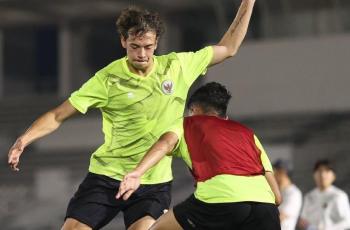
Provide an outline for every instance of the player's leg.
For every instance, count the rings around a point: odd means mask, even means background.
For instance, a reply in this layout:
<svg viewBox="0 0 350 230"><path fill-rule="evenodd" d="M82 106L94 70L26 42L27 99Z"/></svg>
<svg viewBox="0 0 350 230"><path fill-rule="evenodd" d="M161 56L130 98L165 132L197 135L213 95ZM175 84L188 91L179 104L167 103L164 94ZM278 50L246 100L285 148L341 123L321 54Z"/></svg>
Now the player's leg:
<svg viewBox="0 0 350 230"><path fill-rule="evenodd" d="M273 204L259 203L257 203L255 210L255 212L260 219L261 220L260 222L261 230L281 230L280 220L279 216L279 212L277 206Z"/></svg>
<svg viewBox="0 0 350 230"><path fill-rule="evenodd" d="M228 230L237 229L241 230L240 226L241 227L245 220L249 217L252 210L251 205L246 202L239 202L217 203L209 203L202 201L198 199L193 195L188 198L188 199L181 203L177 205L173 208L173 214L177 222L183 229L190 230L200 229L203 230ZM253 230L260 230L259 226Z"/></svg>
<svg viewBox="0 0 350 230"><path fill-rule="evenodd" d="M67 218L64 223L64 224L61 229L62 230L92 230L92 228L85 224L80 222L79 221L72 218Z"/></svg>
<svg viewBox="0 0 350 230"><path fill-rule="evenodd" d="M150 216L146 216L141 218L129 226L127 230L143 230L148 229L154 224L156 220L152 217Z"/></svg>
<svg viewBox="0 0 350 230"><path fill-rule="evenodd" d="M171 182L166 183L150 185L141 185L139 189L133 194L131 196L127 202L123 210L124 216L124 221L125 225L128 230L141 230L148 229L165 211L169 209L170 204L171 200Z"/></svg>
<svg viewBox="0 0 350 230"><path fill-rule="evenodd" d="M120 182L111 178L105 176L89 173L80 185L77 191L69 202L66 214L65 222L62 228L63 230L72 229L99 229L108 224L118 213L123 207L126 201L114 199Z"/></svg>
<svg viewBox="0 0 350 230"><path fill-rule="evenodd" d="M252 202L252 211L249 217L246 221L247 222L242 225L242 230L257 230L255 229L264 230L281 230L280 222L279 217L279 212L277 206L273 204L254 202Z"/></svg>
<svg viewBox="0 0 350 230"><path fill-rule="evenodd" d="M150 229L151 230L181 230L183 229L177 221L174 215L174 213L172 209L170 210L159 218L152 226Z"/></svg>

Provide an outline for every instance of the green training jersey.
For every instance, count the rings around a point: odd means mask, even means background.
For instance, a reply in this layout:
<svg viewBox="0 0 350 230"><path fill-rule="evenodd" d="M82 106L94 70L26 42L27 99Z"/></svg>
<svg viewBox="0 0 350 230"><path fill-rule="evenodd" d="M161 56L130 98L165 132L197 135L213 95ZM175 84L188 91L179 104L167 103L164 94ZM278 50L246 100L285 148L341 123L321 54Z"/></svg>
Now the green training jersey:
<svg viewBox="0 0 350 230"><path fill-rule="evenodd" d="M196 189L194 194L197 199L207 203L219 203L240 202L249 201L275 204L275 197L264 175L252 176L240 176L224 174L221 174L202 182L197 182ZM183 159L189 168L192 168L192 164L191 157L184 138L181 138L180 144L174 154L175 155ZM254 136L256 146L260 149L261 153L260 158L265 171L273 171L272 167L268 157L258 138Z"/></svg>
<svg viewBox="0 0 350 230"><path fill-rule="evenodd" d="M213 48L209 46L196 52L172 53L161 56L154 56L154 64L150 73L144 77L131 72L128 67L126 57L118 59L99 71L78 90L70 95L69 102L82 113L86 113L90 108L99 108L102 113L102 130L104 134L104 143L91 155L89 170L90 172L107 176L119 180L127 173L134 169L146 153L162 134L168 131L173 131L180 137L182 133L182 119L188 90L197 77L204 74L213 57ZM172 180L171 163L171 156L167 156L145 174L141 179L141 184L153 184L166 182Z"/></svg>

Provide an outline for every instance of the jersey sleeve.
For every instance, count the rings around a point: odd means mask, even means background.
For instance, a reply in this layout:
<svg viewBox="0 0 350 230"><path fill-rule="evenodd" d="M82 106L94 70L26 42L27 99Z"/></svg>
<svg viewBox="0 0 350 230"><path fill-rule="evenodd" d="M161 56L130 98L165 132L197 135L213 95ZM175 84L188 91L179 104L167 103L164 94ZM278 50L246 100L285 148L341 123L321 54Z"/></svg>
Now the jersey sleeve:
<svg viewBox="0 0 350 230"><path fill-rule="evenodd" d="M255 144L260 151L261 151L261 155L260 156L263 167L265 170L266 171L267 171L273 172L272 164L271 163L266 153L266 152L263 147L256 135L254 135L254 138Z"/></svg>
<svg viewBox="0 0 350 230"><path fill-rule="evenodd" d="M336 214L338 218L336 219L340 220L334 225L332 230L345 229L349 229L350 227L350 212L349 199L347 195L347 194L342 192L336 197L335 202L335 210L334 214Z"/></svg>
<svg viewBox="0 0 350 230"><path fill-rule="evenodd" d="M177 118L174 123L169 128L164 131L164 133L171 132L175 133L177 135L178 139L178 141L174 149L171 154L174 155L175 151L176 152L180 145L180 142L182 138L184 132L183 129L183 118Z"/></svg>
<svg viewBox="0 0 350 230"><path fill-rule="evenodd" d="M174 121L173 125L172 125L167 129L166 129L164 133L171 132L175 133L177 136L179 140L180 142L180 140L183 135L183 118L179 118Z"/></svg>
<svg viewBox="0 0 350 230"><path fill-rule="evenodd" d="M179 141L178 147L173 151L173 156L177 157L182 158L182 159L191 170L192 168L192 162L190 156L185 139L183 135Z"/></svg>
<svg viewBox="0 0 350 230"><path fill-rule="evenodd" d="M74 107L80 112L84 114L88 111L89 108L102 108L108 104L108 86L107 77L102 73L98 72L91 78L87 82L82 85L80 89L72 93L68 100L72 105Z"/></svg>
<svg viewBox="0 0 350 230"><path fill-rule="evenodd" d="M204 48L195 52L187 52L177 53L177 56L181 64L184 76L184 80L185 80L188 86L191 86L194 81L201 75L205 74L210 63L213 57L213 50L212 46L208 46Z"/></svg>

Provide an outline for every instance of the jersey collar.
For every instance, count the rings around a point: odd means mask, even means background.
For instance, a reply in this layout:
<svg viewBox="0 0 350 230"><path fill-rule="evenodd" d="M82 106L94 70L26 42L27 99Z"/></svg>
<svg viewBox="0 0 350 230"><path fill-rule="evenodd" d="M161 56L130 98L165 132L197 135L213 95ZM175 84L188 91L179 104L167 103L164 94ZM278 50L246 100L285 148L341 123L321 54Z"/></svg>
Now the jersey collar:
<svg viewBox="0 0 350 230"><path fill-rule="evenodd" d="M140 80L144 80L149 78L155 71L157 67L158 64L156 56L153 56L153 65L151 71L145 76L141 76L130 71L129 66L128 68L127 62L128 58L126 57L123 58L122 63L124 73L125 73L129 76Z"/></svg>

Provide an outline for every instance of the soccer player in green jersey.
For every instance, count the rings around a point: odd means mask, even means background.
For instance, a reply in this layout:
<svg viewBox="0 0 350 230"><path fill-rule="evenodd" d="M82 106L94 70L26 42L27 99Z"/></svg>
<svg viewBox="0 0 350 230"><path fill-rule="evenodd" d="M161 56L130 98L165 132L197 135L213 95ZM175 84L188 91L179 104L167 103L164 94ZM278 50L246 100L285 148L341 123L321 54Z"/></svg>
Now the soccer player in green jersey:
<svg viewBox="0 0 350 230"><path fill-rule="evenodd" d="M120 183L126 173L132 170L140 161L144 155L162 134L170 132L180 136L182 131L181 125L185 102L189 88L199 75L204 73L209 66L219 63L236 54L245 36L251 16L255 0L243 0L235 19L218 44L206 47L195 52L172 53L160 56L154 55L159 38L163 30L162 23L157 14L136 8L128 8L123 11L117 21L117 26L122 46L126 49L126 57L116 60L99 71L78 90L72 93L68 99L57 107L38 118L16 141L9 151L8 156L8 163L13 170L17 171L20 157L27 145L38 139L51 133L59 127L63 121L77 113L85 114L89 109L97 108L102 112L103 131L106 141L92 154L88 174L69 203L65 221L62 229L99 229L108 223L122 210L126 227L130 230L147 229L170 205L170 192L172 177L170 156L164 158L143 176L141 182L142 186L128 201L118 200L114 198Z"/></svg>

